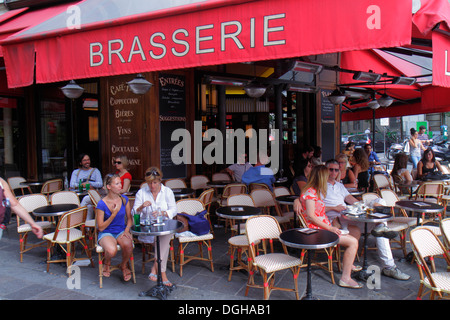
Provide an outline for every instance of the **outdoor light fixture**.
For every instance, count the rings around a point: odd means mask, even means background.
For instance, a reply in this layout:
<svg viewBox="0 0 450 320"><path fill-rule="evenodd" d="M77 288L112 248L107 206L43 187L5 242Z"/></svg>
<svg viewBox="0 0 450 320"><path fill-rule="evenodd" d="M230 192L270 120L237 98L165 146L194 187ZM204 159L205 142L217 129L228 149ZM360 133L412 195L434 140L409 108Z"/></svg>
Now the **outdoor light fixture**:
<svg viewBox="0 0 450 320"><path fill-rule="evenodd" d="M376 82L380 80L381 76L382 75L371 72L365 72L359 71L354 73L353 79L356 80L370 82Z"/></svg>
<svg viewBox="0 0 450 320"><path fill-rule="evenodd" d="M62 91L65 96L70 99L75 99L80 97L84 91L84 88L76 84L74 80L71 80L67 85L61 88Z"/></svg>
<svg viewBox="0 0 450 320"><path fill-rule="evenodd" d="M299 72L305 72L317 74L321 72L323 70L323 66L319 64L311 63L300 61L295 61L294 65L292 69Z"/></svg>
<svg viewBox="0 0 450 320"><path fill-rule="evenodd" d="M368 105L371 109L375 110L379 108L380 106L380 105L377 100L373 100L369 102Z"/></svg>
<svg viewBox="0 0 450 320"><path fill-rule="evenodd" d="M380 98L376 100L380 106L384 107L388 107L389 106L393 103L394 99L386 94L385 92Z"/></svg>
<svg viewBox="0 0 450 320"><path fill-rule="evenodd" d="M151 88L153 84L146 80L142 74L138 74L134 79L128 82L127 83L133 93L138 94L144 94Z"/></svg>
<svg viewBox="0 0 450 320"><path fill-rule="evenodd" d="M317 92L317 88L308 86L299 86L291 85L288 87L288 91L301 92L309 93L313 93Z"/></svg>
<svg viewBox="0 0 450 320"><path fill-rule="evenodd" d="M331 102L335 105L339 105L343 103L345 101L346 97L342 92L340 89L336 89L326 98L328 98L330 102Z"/></svg>
<svg viewBox="0 0 450 320"><path fill-rule="evenodd" d="M265 87L254 82L251 82L251 83L245 86L244 89L247 95L252 98L258 98L262 96L266 91L266 87Z"/></svg>
<svg viewBox="0 0 450 320"><path fill-rule="evenodd" d="M240 87L244 87L248 82L243 80L230 78L222 77L215 77L207 76L206 78L206 82L210 84L216 85L235 86Z"/></svg>
<svg viewBox="0 0 450 320"><path fill-rule="evenodd" d="M417 79L416 78L406 77L396 77L392 79L392 84L407 85L411 85L415 83L416 83Z"/></svg>

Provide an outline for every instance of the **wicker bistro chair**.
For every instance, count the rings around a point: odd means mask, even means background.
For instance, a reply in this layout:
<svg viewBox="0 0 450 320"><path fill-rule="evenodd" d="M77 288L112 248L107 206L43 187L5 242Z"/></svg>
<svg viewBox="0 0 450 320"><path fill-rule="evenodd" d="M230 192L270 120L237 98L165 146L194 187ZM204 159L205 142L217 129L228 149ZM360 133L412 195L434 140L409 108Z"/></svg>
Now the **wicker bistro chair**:
<svg viewBox="0 0 450 320"><path fill-rule="evenodd" d="M60 219L56 228L55 232L50 233L45 235L44 238L47 242L47 272L49 272L49 267L51 263L57 263L66 262L68 276L71 276L71 267L75 261L89 259L92 267L94 266L90 251L89 252L85 238L84 226L87 213L87 207L83 206L67 212ZM51 260L51 248L58 245L65 251L66 255L65 259ZM76 258L75 243L77 242L81 243L88 258Z"/></svg>
<svg viewBox="0 0 450 320"><path fill-rule="evenodd" d="M218 172L220 173L216 173L212 174L212 181L230 181L231 183L232 179L231 176L227 173L223 172Z"/></svg>
<svg viewBox="0 0 450 320"><path fill-rule="evenodd" d="M261 288L264 290L264 299L268 300L272 291L277 290L289 291L294 292L297 300L299 299L297 279L302 263L300 259L288 255L286 245L282 244L283 253L274 253L273 240L278 240L281 233L281 229L276 219L271 216L264 215L251 217L246 221L246 232L247 240L249 244L250 266L250 270L247 283L245 295L247 296L250 287ZM293 275L294 289L277 287L275 285L275 272L290 269ZM270 245L271 252L264 254L257 254L256 243L265 239L270 239ZM256 269L258 269L263 278L263 285L256 285L254 275Z"/></svg>
<svg viewBox="0 0 450 320"><path fill-rule="evenodd" d="M32 194L33 193L30 187L28 186L21 185L22 182L26 182L26 179L22 177L11 177L7 179L7 181L13 194L17 197L16 192L17 189L20 189L21 195L30 194ZM23 192L26 190L28 192Z"/></svg>
<svg viewBox="0 0 450 320"><path fill-rule="evenodd" d="M204 175L195 175L190 178L190 185L192 189L197 190L203 189L207 189L209 188L207 184L209 181L208 177L207 177Z"/></svg>
<svg viewBox="0 0 450 320"><path fill-rule="evenodd" d="M179 261L180 269L180 277L182 277L183 271L183 266L192 260L209 261L211 267L211 271L214 272L211 241L215 236L210 232L208 234L197 236L186 236L182 233L178 234L175 234L175 236L178 240L177 260ZM195 215L199 212L205 210L203 203L197 199L183 199L178 201L177 202L177 212L181 213L185 213L191 215ZM198 253L191 255L187 255L186 250L187 246L192 243L197 243L198 247ZM207 249L207 258L203 256L203 245L205 245Z"/></svg>
<svg viewBox="0 0 450 320"><path fill-rule="evenodd" d="M59 204L72 203L77 205L80 206L80 201L78 196L75 192L71 191L57 191L50 196L50 203L53 204Z"/></svg>
<svg viewBox="0 0 450 320"><path fill-rule="evenodd" d="M448 252L450 252L450 218L446 218L441 221L440 226L441 231L443 239L443 242L446 247Z"/></svg>
<svg viewBox="0 0 450 320"><path fill-rule="evenodd" d="M20 262L23 262L23 254L28 251L34 248L39 247L45 247L45 241L41 241L38 243L30 245L27 245L28 235L32 230L31 226L27 223L23 225L19 216L17 216L17 231L19 235L20 251ZM35 209L44 206L48 205L47 197L42 194L30 194L18 198L19 203L23 206L28 213L31 213ZM35 222L44 230L44 233L48 233L48 230L53 227L52 222L47 220L44 220Z"/></svg>
<svg viewBox="0 0 450 320"><path fill-rule="evenodd" d="M398 209L400 214L397 214L395 208L395 204L399 199L394 191L389 189L382 189L380 193L381 198L385 200L387 206L392 207L392 213L394 216L393 220L387 222L387 227L392 230L399 232L399 240L393 239L389 242L396 243L400 246L393 246L392 249L401 249L406 258L407 252L407 233L409 229L417 224L417 219L413 217L409 217L404 209Z"/></svg>
<svg viewBox="0 0 450 320"><path fill-rule="evenodd" d="M44 183L41 189L41 193L47 195L47 197L50 197L51 194L55 192L63 190L63 180L61 179L51 179L53 180L49 180Z"/></svg>
<svg viewBox="0 0 450 320"><path fill-rule="evenodd" d="M214 199L214 188L209 188L201 193L197 199L201 201L206 209L208 213L207 218L210 224L211 232L213 232L214 233L211 221L211 217L210 216L211 212L210 211L211 205Z"/></svg>
<svg viewBox="0 0 450 320"><path fill-rule="evenodd" d="M185 179L176 178L172 178L174 179L169 179L164 182L164 185L172 189L173 188L187 188L186 184L184 180Z"/></svg>
<svg viewBox="0 0 450 320"><path fill-rule="evenodd" d="M373 176L375 188L376 192L377 191L384 189L390 189L392 190L393 188L388 178L388 177L383 174L376 174Z"/></svg>
<svg viewBox="0 0 450 320"><path fill-rule="evenodd" d="M250 194L254 202L256 207L260 207L266 210L267 213L270 214L270 210L273 208L276 215L274 216L277 220L279 224L287 228L291 225L291 221L294 217L294 212L281 212L280 208L273 194L270 190L266 189L253 189Z"/></svg>
<svg viewBox="0 0 450 320"><path fill-rule="evenodd" d="M90 250L94 248L95 244L94 240L95 236L96 223L95 218L93 219L86 220L85 226L86 230L86 234L88 238L89 248ZM95 189L88 189L88 194L94 208L94 213L98 203L101 199L102 198L99 192Z"/></svg>
<svg viewBox="0 0 450 320"><path fill-rule="evenodd" d="M415 198L416 201L422 201L435 203L442 204L442 200L444 193L444 182L423 182L417 190ZM425 219L426 215L423 213L422 220L422 224L429 222L434 222L437 217L439 221L443 218L440 212L439 214L435 215L433 214L428 216L429 219Z"/></svg>
<svg viewBox="0 0 450 320"><path fill-rule="evenodd" d="M235 194L227 198L227 206L237 206L241 205L250 206L255 206L255 203L250 195L246 194ZM236 225L234 225L233 220L229 219L227 219L226 223L226 227L229 226L232 232L232 235L236 235L238 229ZM245 227L242 223L240 229L241 230L241 234L245 232Z"/></svg>
<svg viewBox="0 0 450 320"><path fill-rule="evenodd" d="M238 194L243 194L247 193L247 187L245 184L241 183L231 183L226 186L225 187L222 193L220 198L218 200L219 205L222 206L226 206L228 197Z"/></svg>
<svg viewBox="0 0 450 320"><path fill-rule="evenodd" d="M430 299L432 300L436 297L439 299L449 299L450 289L450 274L448 270L450 267L450 259L449 254L445 247L435 234L425 226L421 227L417 227L410 232L410 236L414 254L420 277L420 282L417 299L422 299L426 294L430 293ZM444 259L447 265L447 270L437 271L434 261L434 256L443 256ZM428 266L426 259L428 256L430 263ZM429 292L424 292L425 287L429 289Z"/></svg>

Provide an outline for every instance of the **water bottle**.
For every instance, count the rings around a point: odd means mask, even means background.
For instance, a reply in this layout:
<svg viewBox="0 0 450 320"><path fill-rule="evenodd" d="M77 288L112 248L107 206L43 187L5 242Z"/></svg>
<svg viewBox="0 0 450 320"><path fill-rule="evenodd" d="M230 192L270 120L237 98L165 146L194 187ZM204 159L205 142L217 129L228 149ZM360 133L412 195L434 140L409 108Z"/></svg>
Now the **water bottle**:
<svg viewBox="0 0 450 320"><path fill-rule="evenodd" d="M64 183L64 189L67 190L69 189L69 183L67 177L68 176L65 176Z"/></svg>
<svg viewBox="0 0 450 320"><path fill-rule="evenodd" d="M83 190L82 181L80 178L78 188L79 192L82 192Z"/></svg>

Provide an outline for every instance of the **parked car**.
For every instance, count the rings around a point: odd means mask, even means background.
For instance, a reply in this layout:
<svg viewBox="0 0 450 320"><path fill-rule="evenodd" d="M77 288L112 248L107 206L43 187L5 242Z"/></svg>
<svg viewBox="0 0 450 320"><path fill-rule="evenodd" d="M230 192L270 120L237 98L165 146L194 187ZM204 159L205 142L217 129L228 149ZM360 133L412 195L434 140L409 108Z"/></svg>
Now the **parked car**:
<svg viewBox="0 0 450 320"><path fill-rule="evenodd" d="M389 149L390 145L395 142L392 138L386 137L386 142L382 133L377 132L376 134L375 132L375 145L373 148L376 153L385 153L385 150ZM365 144L370 143L371 143L373 137L372 133L366 134L367 133L363 134L353 135L348 136L347 140L344 144L344 148L347 143L351 141L355 143L356 147L364 147Z"/></svg>

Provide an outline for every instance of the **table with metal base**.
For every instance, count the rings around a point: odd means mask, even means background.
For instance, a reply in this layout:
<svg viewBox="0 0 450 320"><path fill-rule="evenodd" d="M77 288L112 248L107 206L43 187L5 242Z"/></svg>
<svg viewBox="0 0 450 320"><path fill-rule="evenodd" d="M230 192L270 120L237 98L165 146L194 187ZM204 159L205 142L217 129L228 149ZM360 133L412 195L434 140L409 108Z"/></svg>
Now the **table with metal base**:
<svg viewBox="0 0 450 320"><path fill-rule="evenodd" d="M161 272L161 265L160 246L159 237L165 235L176 233L184 227L183 223L177 220L167 220L160 224L155 224L148 226L132 226L131 233L138 236L140 235L145 236L154 236L156 239L156 257L158 266L157 275L157 284L153 287L146 291L141 292L138 296L148 296L157 297L163 300L166 300L169 294L177 287L173 283L172 286L167 286L163 284Z"/></svg>
<svg viewBox="0 0 450 320"><path fill-rule="evenodd" d="M350 221L359 222L364 223L364 253L362 270L356 273L356 277L361 280L366 281L372 274L367 272L368 266L367 257L368 245L367 241L368 235L368 223L374 223L376 224L389 221L393 219L393 215L389 213L367 213L365 212L361 214L356 215L348 212L345 209L342 213L342 217Z"/></svg>
<svg viewBox="0 0 450 320"><path fill-rule="evenodd" d="M276 202L283 205L293 206L295 200L299 198L299 196L295 195L283 195L275 198ZM294 211L294 228L296 228L299 226L297 220L297 216Z"/></svg>
<svg viewBox="0 0 450 320"><path fill-rule="evenodd" d="M249 206L241 205L236 205L234 206L225 206L217 208L216 213L218 216L226 219L239 220L246 220L252 216L261 214L261 208ZM238 235L241 235L240 223L237 224L238 231Z"/></svg>
<svg viewBox="0 0 450 320"><path fill-rule="evenodd" d="M318 300L312 295L311 272L311 257L315 249L323 249L335 246L339 241L339 236L336 234L327 230L319 229L310 229L304 228L302 229L292 229L285 231L280 234L280 241L287 246L307 250L307 284L306 293L302 300ZM307 231L312 230L313 233L306 233L301 231Z"/></svg>

